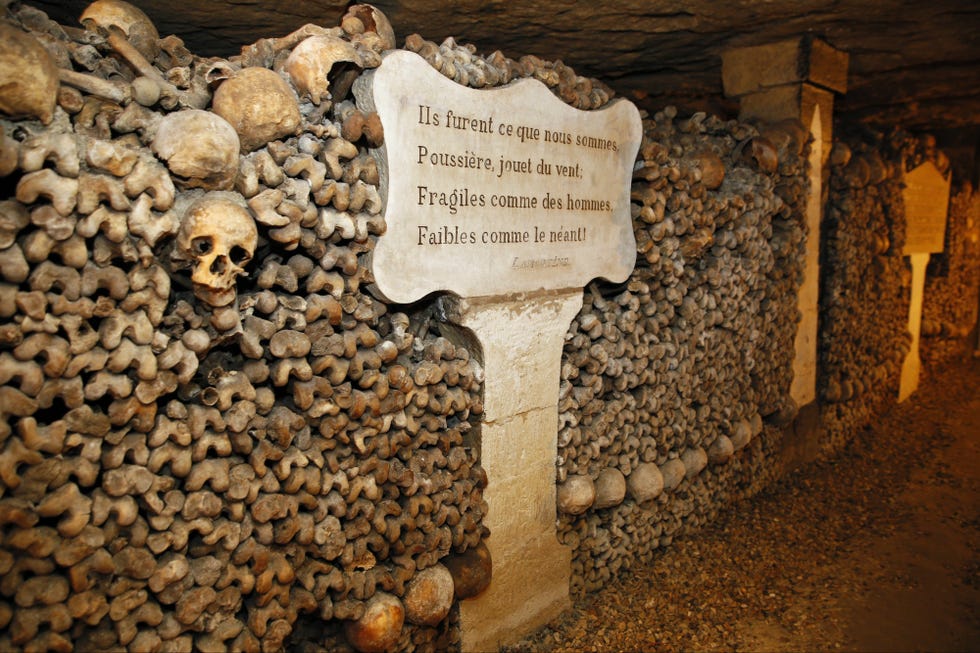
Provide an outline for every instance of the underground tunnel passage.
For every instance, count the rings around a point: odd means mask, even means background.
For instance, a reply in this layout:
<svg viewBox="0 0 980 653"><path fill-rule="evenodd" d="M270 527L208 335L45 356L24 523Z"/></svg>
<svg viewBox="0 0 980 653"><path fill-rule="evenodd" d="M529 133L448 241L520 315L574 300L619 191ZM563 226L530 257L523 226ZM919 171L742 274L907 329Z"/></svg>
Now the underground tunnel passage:
<svg viewBox="0 0 980 653"><path fill-rule="evenodd" d="M173 3L4 2L0 61L0 647L6 650L264 650L395 651L912 649L963 650L977 646L977 320L980 291L978 9L961 3L909 4L690 3L552 4L453 3Z"/></svg>

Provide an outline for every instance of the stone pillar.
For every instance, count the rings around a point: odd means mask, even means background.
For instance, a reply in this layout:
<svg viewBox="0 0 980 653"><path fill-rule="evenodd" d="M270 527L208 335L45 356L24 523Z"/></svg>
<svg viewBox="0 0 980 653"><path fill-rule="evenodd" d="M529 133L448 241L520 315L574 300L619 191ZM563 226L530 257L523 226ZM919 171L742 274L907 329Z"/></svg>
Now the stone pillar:
<svg viewBox="0 0 980 653"><path fill-rule="evenodd" d="M480 343L485 380L483 414L480 429L481 463L490 481L484 493L490 511L484 521L491 534L487 541L493 564L492 580L488 588L478 596L460 603L463 652L494 651L543 625L570 606L569 589L571 550L557 542L555 469L557 452L558 412L557 408L562 348L569 325L582 306L581 288L507 299L502 297L447 300L448 321L471 330Z"/></svg>
<svg viewBox="0 0 980 653"><path fill-rule="evenodd" d="M846 93L848 54L810 36L758 46L735 48L724 53L722 59L723 84L726 95L740 100L740 119L774 122L790 119L799 121L809 130L813 139L810 157L810 193L806 205L808 231L804 279L798 298L802 319L798 327L795 346L794 375L790 393L797 405L802 407L816 400L816 377L819 282L819 255L823 170L832 146L832 125L834 93Z"/></svg>

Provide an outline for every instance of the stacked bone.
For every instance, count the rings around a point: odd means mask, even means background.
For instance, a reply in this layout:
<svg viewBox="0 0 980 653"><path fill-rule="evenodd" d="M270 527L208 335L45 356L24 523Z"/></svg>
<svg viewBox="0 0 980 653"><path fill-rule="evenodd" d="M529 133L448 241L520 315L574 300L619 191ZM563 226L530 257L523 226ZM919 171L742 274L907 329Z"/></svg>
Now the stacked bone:
<svg viewBox="0 0 980 653"><path fill-rule="evenodd" d="M480 56L473 44L459 44L450 36L440 46L413 33L406 39L405 48L420 55L435 69L448 78L462 85L474 88L482 88L503 85L517 78L532 78L542 82L558 97L571 106L584 110L598 109L607 104L613 96L613 91L601 81L577 75L574 70L559 60L552 62L528 54L517 61L507 58L499 50L486 57Z"/></svg>
<svg viewBox="0 0 980 653"><path fill-rule="evenodd" d="M647 120L632 192L638 264L627 283L613 288L594 284L586 291L583 310L570 327L561 371L558 469L559 539L573 548L573 591L592 591L635 560L644 560L682 531L696 528L743 493L756 492L776 471L766 462L779 434L776 428L764 428L763 415L781 423L793 414L788 398L796 320L796 294L802 277L803 215L806 137L799 125L785 124L764 127L765 135L753 126L699 114L680 120L671 106Z"/></svg>
<svg viewBox="0 0 980 653"><path fill-rule="evenodd" d="M342 646L364 650L429 648L451 644L450 603L485 584L483 473L463 437L480 410L481 368L468 352L425 327L424 314L392 312L363 291L371 279L364 260L382 230L376 168L367 150L383 141L379 120L344 99L354 77L395 44L387 20L370 6L353 6L337 29L307 26L285 37L260 41L229 60L196 58L173 36L160 39L146 15L119 0L99 0L85 11L82 29L58 26L39 11L18 4L1 24L0 182L9 198L0 202L0 644L2 650L184 650L325 648L324 632L342 633Z"/></svg>
<svg viewBox="0 0 980 653"><path fill-rule="evenodd" d="M969 337L978 323L978 306L977 298L980 294L980 277L976 272L980 265L980 196L968 183L954 189L950 199L947 226L946 250L940 254L934 254L929 270L939 273L927 274L924 295L920 349L923 360L933 365L941 365L966 354L975 347L975 340Z"/></svg>
<svg viewBox="0 0 980 653"><path fill-rule="evenodd" d="M933 163L941 174L946 175L951 171L952 163L946 153L939 149L935 136L928 134L918 135L899 129L895 129L888 134L884 144L893 159L904 161L904 171L913 170L928 161Z"/></svg>
<svg viewBox="0 0 980 653"><path fill-rule="evenodd" d="M823 402L820 415L827 434L822 445L826 455L838 450L883 407L896 400L902 364L910 348L911 337L907 329L911 282L907 261L902 255L905 233L905 219L901 193L902 169L900 159L889 154L880 137L870 135L864 139L836 140L830 155L830 189L824 222L823 255L820 308L822 324L818 342L818 392Z"/></svg>

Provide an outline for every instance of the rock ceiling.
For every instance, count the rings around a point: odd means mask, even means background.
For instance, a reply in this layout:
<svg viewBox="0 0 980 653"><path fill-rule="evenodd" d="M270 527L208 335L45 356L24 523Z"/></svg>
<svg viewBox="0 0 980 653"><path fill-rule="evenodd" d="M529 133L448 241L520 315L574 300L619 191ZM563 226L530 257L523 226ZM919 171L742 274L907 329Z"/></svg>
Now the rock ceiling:
<svg viewBox="0 0 980 653"><path fill-rule="evenodd" d="M400 43L413 32L440 43L447 35L474 45L485 55L498 49L514 59L529 53L548 59L560 59L583 75L599 78L643 108L654 110L671 103L683 112L704 109L724 115L736 107L721 95L721 54L726 48L759 44L811 33L850 53L849 90L837 103L838 114L871 123L934 131L962 130L974 140L980 131L980 4L974 0L729 0L721 3L716 0L624 0L606 4L591 0L554 0L550 2L516 2L512 0L379 0L374 4L388 15ZM131 0L153 19L162 35L177 34L198 54L227 56L259 38L283 35L306 23L336 25L348 2L331 0ZM88 0L29 0L61 23L74 25Z"/></svg>

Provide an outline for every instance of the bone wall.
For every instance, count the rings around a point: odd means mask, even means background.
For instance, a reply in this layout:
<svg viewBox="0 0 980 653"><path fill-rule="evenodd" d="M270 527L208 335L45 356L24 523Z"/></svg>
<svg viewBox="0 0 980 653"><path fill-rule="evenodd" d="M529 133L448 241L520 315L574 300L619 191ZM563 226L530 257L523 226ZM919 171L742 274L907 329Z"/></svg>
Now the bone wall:
<svg viewBox="0 0 980 653"><path fill-rule="evenodd" d="M920 349L923 360L927 365L940 366L949 361L968 354L977 347L975 330L978 320L978 304L980 296L980 233L980 196L969 183L953 188L950 200L947 228L946 251L931 257L925 285Z"/></svg>
<svg viewBox="0 0 980 653"><path fill-rule="evenodd" d="M797 124L785 123L763 128L700 114L682 120L671 107L645 120L645 135L632 192L639 259L629 282L615 288L594 283L586 291L583 311L573 322L567 341L560 393L559 476L559 539L573 548L573 592L599 589L612 575L708 520L734 498L764 485L775 471L768 462L782 435L776 425L793 418L796 409L788 398L797 315L796 294L802 279L808 134Z"/></svg>
<svg viewBox="0 0 980 653"><path fill-rule="evenodd" d="M0 382L0 647L4 650L318 650L450 648L459 636L448 613L455 594L466 596L459 573L480 588L480 557L485 476L464 437L481 410L482 367L470 351L443 338L425 311L384 306L364 290L371 280L365 261L383 227L376 166L367 151L384 140L377 120L343 99L343 76L331 78L334 103L323 92L328 79L289 69L289 57L309 36L320 40L316 56L334 57L359 70L378 65L380 51L394 46L381 21L354 10L337 29L308 26L296 34L257 43L230 60L204 60L187 51L176 37L147 39L145 55L118 32L63 28L25 5L4 26L4 54L19 66L54 61L19 80L24 102L3 108L0 156ZM257 104L249 93L259 93L268 114L240 110ZM198 199L223 201L198 211Z"/></svg>
<svg viewBox="0 0 980 653"><path fill-rule="evenodd" d="M909 312L911 273L907 257L902 254L905 237L905 214L901 193L904 173L930 159L943 173L949 170L949 160L935 148L935 139L899 131L886 134L864 130L836 143L831 154L831 179L823 253L826 263L821 290L820 385L824 453L829 454L844 446L851 435L894 401L902 364L912 342L906 326ZM977 257L976 204L968 185L951 194L944 253L933 255L926 275L920 353L924 360L938 365L968 351L967 336L977 322Z"/></svg>
<svg viewBox="0 0 980 653"><path fill-rule="evenodd" d="M372 297L366 259L383 228L376 163L367 150L384 142L379 121L344 99L355 75L380 63L379 53L395 44L382 16L355 6L337 29L307 26L292 34L255 43L230 60L197 58L174 35L160 39L144 16L127 16L129 39L113 28L68 29L21 5L6 28L16 66L47 59L46 79L12 73L26 99L3 108L0 179L3 183L0 304L2 343L2 566L6 580L0 588L0 645L11 650L87 648L289 650L425 650L454 648L459 638L451 603L480 591L490 578L482 525L484 476L468 434L482 410L480 353L443 337L438 305L386 306ZM476 55L474 47L409 37L404 44L458 83L482 88L533 75L571 105L588 110L606 104L612 92L557 62Z"/></svg>
<svg viewBox="0 0 980 653"><path fill-rule="evenodd" d="M12 27L43 44L61 84L27 77L28 99L0 112L0 400L0 649L441 650L458 646L458 627L450 604L480 591L487 581L482 470L473 434L481 416L481 355L442 324L437 302L393 307L374 298L366 260L383 228L377 169L368 149L383 143L379 121L345 98L354 77L380 63L380 52L395 45L382 17L354 7L338 28L306 27L291 35L261 40L229 60L197 58L175 37L140 39L56 25L29 7L17 6ZM789 395L805 228L807 134L796 124L756 126L699 114L681 119L669 107L647 118L632 194L639 263L624 285L591 284L568 334L562 365L557 470L560 539L573 549L573 591L585 593L777 477L784 428L797 413ZM850 142L833 156L825 266L820 389L830 444L837 447L895 393L907 309L898 167L873 153L877 143ZM450 39L438 45L413 34L403 43L452 80L480 89L534 76L574 107L597 110L610 101L611 90L557 62L479 53ZM193 228L185 218L208 196L230 201L223 216L246 211L254 220L255 241L220 217ZM252 88L275 110L263 116L219 107L245 107Z"/></svg>
<svg viewBox="0 0 980 653"><path fill-rule="evenodd" d="M649 119L633 190L636 236L641 256L631 280L619 287L589 286L582 311L569 331L562 374L558 472L559 538L574 549L572 589L581 594L602 587L609 578L703 524L737 500L753 494L793 464L784 438L800 436L791 427L797 409L787 395L805 229L803 217L805 138L796 124L755 127L698 115L680 121L669 108ZM901 366L909 347L908 322L910 275L904 247L903 173L929 157L942 163L942 154L926 147L929 138L861 132L837 141L831 156L823 238L818 375L818 448L826 457L846 446L858 430L896 401ZM960 351L967 331L976 323L976 279L954 286L977 270L969 226L970 189L954 198L950 224L949 277L930 280L946 313L957 316L967 326L957 332Z"/></svg>
<svg viewBox="0 0 980 653"><path fill-rule="evenodd" d="M822 444L824 452L839 450L856 430L862 428L877 412L896 400L901 367L912 341L907 329L912 273L902 252L905 238L904 206L901 199L902 161L878 135L837 139L830 154L830 187L824 222L820 311L818 394L822 400L821 417L825 434Z"/></svg>

